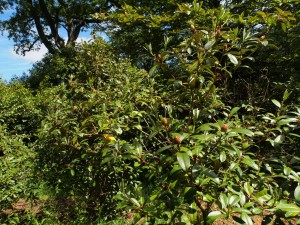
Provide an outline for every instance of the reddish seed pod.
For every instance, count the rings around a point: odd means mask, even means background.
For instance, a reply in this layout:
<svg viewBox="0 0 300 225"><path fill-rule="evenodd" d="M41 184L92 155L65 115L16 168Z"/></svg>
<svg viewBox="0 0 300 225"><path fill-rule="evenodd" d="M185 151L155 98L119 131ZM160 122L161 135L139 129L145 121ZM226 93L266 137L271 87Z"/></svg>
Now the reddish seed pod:
<svg viewBox="0 0 300 225"><path fill-rule="evenodd" d="M156 58L156 62L161 63L163 62L161 55L162 54L157 54Z"/></svg>
<svg viewBox="0 0 300 225"><path fill-rule="evenodd" d="M175 136L173 140L175 142L173 143L180 144L181 142L181 138L179 136Z"/></svg>
<svg viewBox="0 0 300 225"><path fill-rule="evenodd" d="M264 41L266 37L267 36L263 35L261 36L260 36L259 40L262 41Z"/></svg>
<svg viewBox="0 0 300 225"><path fill-rule="evenodd" d="M228 125L227 124L223 124L221 127L221 131L223 132L227 132L228 128Z"/></svg>
<svg viewBox="0 0 300 225"><path fill-rule="evenodd" d="M217 26L215 30L215 39L218 39L221 35L221 27L219 26Z"/></svg>
<svg viewBox="0 0 300 225"><path fill-rule="evenodd" d="M196 185L196 189L197 187L198 191L202 191L203 189L203 187L199 185Z"/></svg>
<svg viewBox="0 0 300 225"><path fill-rule="evenodd" d="M169 186L168 184L163 184L162 187L163 190L166 191L168 190Z"/></svg>
<svg viewBox="0 0 300 225"><path fill-rule="evenodd" d="M166 126L168 123L168 122L167 118L163 118L162 121L162 125Z"/></svg>

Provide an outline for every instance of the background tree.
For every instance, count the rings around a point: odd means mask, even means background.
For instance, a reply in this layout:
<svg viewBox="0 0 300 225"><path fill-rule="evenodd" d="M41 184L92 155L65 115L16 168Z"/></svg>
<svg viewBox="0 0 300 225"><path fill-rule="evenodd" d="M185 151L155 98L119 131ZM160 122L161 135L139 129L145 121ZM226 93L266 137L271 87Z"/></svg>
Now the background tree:
<svg viewBox="0 0 300 225"><path fill-rule="evenodd" d="M109 1L103 0L93 1L89 0L79 1L73 1L57 0L53 1L35 0L17 0L13 1L1 1L1 8L8 8L9 6L14 9L13 15L7 20L1 21L0 26L2 30L8 31L8 37L12 39L15 43L15 48L17 53L25 54L28 51L34 50L39 48L43 43L51 54L66 46L74 46L80 32L92 27L94 24L103 22L103 19L98 18L94 19L92 15L104 11L108 11L113 7L119 6L118 1Z"/></svg>
<svg viewBox="0 0 300 225"><path fill-rule="evenodd" d="M3 10L7 9L8 7L12 5L12 0L9 0L5 1L1 0L0 3L0 13L3 13Z"/></svg>

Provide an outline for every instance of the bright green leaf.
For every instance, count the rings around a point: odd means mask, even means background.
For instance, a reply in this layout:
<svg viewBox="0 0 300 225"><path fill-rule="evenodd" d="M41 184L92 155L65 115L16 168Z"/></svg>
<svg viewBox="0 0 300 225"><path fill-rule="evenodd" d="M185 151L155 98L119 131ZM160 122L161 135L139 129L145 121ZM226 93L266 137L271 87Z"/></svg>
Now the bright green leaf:
<svg viewBox="0 0 300 225"><path fill-rule="evenodd" d="M211 224L217 219L220 218L224 218L226 215L219 211L213 211L209 213L207 217L207 221L210 225Z"/></svg>
<svg viewBox="0 0 300 225"><path fill-rule="evenodd" d="M247 214L243 212L241 215L241 219L245 222L245 225L253 225L253 222L250 216Z"/></svg>
<svg viewBox="0 0 300 225"><path fill-rule="evenodd" d="M221 162L224 162L226 159L226 153L223 151L222 151L219 157Z"/></svg>
<svg viewBox="0 0 300 225"><path fill-rule="evenodd" d="M184 171L187 171L189 169L190 165L190 159L189 155L185 152L178 152L177 155L177 159L179 163L179 164Z"/></svg>
<svg viewBox="0 0 300 225"><path fill-rule="evenodd" d="M234 195L230 196L230 197L228 202L230 206L234 206L235 204L239 202L240 199L239 196L235 195Z"/></svg>
<svg viewBox="0 0 300 225"><path fill-rule="evenodd" d="M209 50L216 42L216 40L214 39L206 43L204 47L206 49L204 50Z"/></svg>
<svg viewBox="0 0 300 225"><path fill-rule="evenodd" d="M286 119L283 119L278 121L277 124L281 126L281 125L285 125L291 123L292 122L296 122L299 120L296 118L290 118Z"/></svg>
<svg viewBox="0 0 300 225"><path fill-rule="evenodd" d="M279 209L286 212L292 213L292 212L296 213L300 213L300 207L298 207L298 206L294 204L290 204L281 202L274 208Z"/></svg>
<svg viewBox="0 0 300 225"><path fill-rule="evenodd" d="M275 99L272 99L272 102L279 108L281 108L281 103Z"/></svg>
<svg viewBox="0 0 300 225"><path fill-rule="evenodd" d="M221 193L219 198L221 203L222 208L223 210L227 208L228 204L228 200L227 196L223 193Z"/></svg>
<svg viewBox="0 0 300 225"><path fill-rule="evenodd" d="M254 190L254 189L249 182L245 182L247 183L244 183L244 189L248 196L251 196Z"/></svg>
<svg viewBox="0 0 300 225"><path fill-rule="evenodd" d="M294 197L296 201L296 202L300 203L300 185L296 187L294 191Z"/></svg>
<svg viewBox="0 0 300 225"><path fill-rule="evenodd" d="M243 163L247 165L256 170L259 170L259 168L257 164L256 164L254 160L252 160L249 156L245 156L242 161Z"/></svg>
<svg viewBox="0 0 300 225"><path fill-rule="evenodd" d="M140 207L141 206L139 202L134 198L130 198L130 201L135 205L138 207Z"/></svg>
<svg viewBox="0 0 300 225"><path fill-rule="evenodd" d="M234 116L232 115L236 114L236 112L241 108L239 107L234 107L230 112L229 116Z"/></svg>
<svg viewBox="0 0 300 225"><path fill-rule="evenodd" d="M233 129L229 132L236 132L234 133L244 134L251 137L254 136L254 133L251 131L247 129L243 128L237 128Z"/></svg>
<svg viewBox="0 0 300 225"><path fill-rule="evenodd" d="M230 60L234 65L238 65L238 61L236 57L233 55L229 53L227 54Z"/></svg>

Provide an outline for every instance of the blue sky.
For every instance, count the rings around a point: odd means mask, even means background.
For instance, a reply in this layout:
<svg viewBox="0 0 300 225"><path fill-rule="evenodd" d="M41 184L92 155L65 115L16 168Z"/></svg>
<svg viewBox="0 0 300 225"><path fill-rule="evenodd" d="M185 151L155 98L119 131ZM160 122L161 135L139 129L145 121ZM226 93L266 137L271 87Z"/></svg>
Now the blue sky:
<svg viewBox="0 0 300 225"><path fill-rule="evenodd" d="M1 35L0 33L0 78L4 79L4 80L8 81L14 76L19 76L21 75L29 69L35 61L40 59L43 55L42 51L34 53L28 54L27 56L23 57L14 53L13 48L13 42L8 39L7 37L7 33L5 32ZM11 13L11 11L5 11L5 13L4 14L0 14L0 20L2 20L8 18Z"/></svg>
<svg viewBox="0 0 300 225"><path fill-rule="evenodd" d="M20 76L25 72L26 72L31 68L33 63L41 59L42 59L43 55L47 52L46 48L43 46L40 51L36 52L30 52L25 56L17 55L14 51L14 45L13 41L8 39L7 35L7 31L2 34L2 36L0 32L0 78L5 79L3 80L9 81L15 76ZM11 14L12 14L12 10L7 10L2 14L0 14L0 20L8 19Z"/></svg>
<svg viewBox="0 0 300 225"><path fill-rule="evenodd" d="M20 76L25 72L29 70L32 66L32 64L38 60L40 60L47 51L46 50L44 46L39 52L31 52L29 53L25 56L17 55L13 50L13 42L9 40L8 39L6 35L4 33L4 36L0 36L0 77L5 80L8 81L14 76Z"/></svg>
<svg viewBox="0 0 300 225"><path fill-rule="evenodd" d="M47 50L43 45L39 51L33 51L28 53L24 56L18 55L14 52L14 45L13 41L8 39L7 35L8 34L4 32L2 36L0 32L0 78L5 79L3 80L9 81L15 76L21 76L23 73L28 71L36 61L41 60L43 56L47 53ZM5 11L5 13L0 15L0 20L6 19L11 15L12 11ZM90 35L87 33L83 33L77 40L88 40Z"/></svg>

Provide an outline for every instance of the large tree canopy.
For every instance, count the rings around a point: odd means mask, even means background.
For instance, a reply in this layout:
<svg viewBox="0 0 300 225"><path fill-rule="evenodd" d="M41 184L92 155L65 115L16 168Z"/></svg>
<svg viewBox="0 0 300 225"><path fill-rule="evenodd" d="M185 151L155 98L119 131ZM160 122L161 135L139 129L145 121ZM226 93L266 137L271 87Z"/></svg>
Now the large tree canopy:
<svg viewBox="0 0 300 225"><path fill-rule="evenodd" d="M100 13L103 11L108 11L113 7L119 6L118 1L108 0L79 0L74 1L56 0L47 1L41 0L17 0L13 1L9 0L0 2L0 9L7 9L9 6L15 10L11 17L7 20L1 21L0 26L2 30L8 31L9 38L13 39L15 43L16 52L24 54L28 51L33 50L40 47L41 44L44 44L50 53L54 53L58 50L66 46L73 46L81 31L90 27L94 24L103 22L100 18L94 19L93 16L96 13Z"/></svg>

